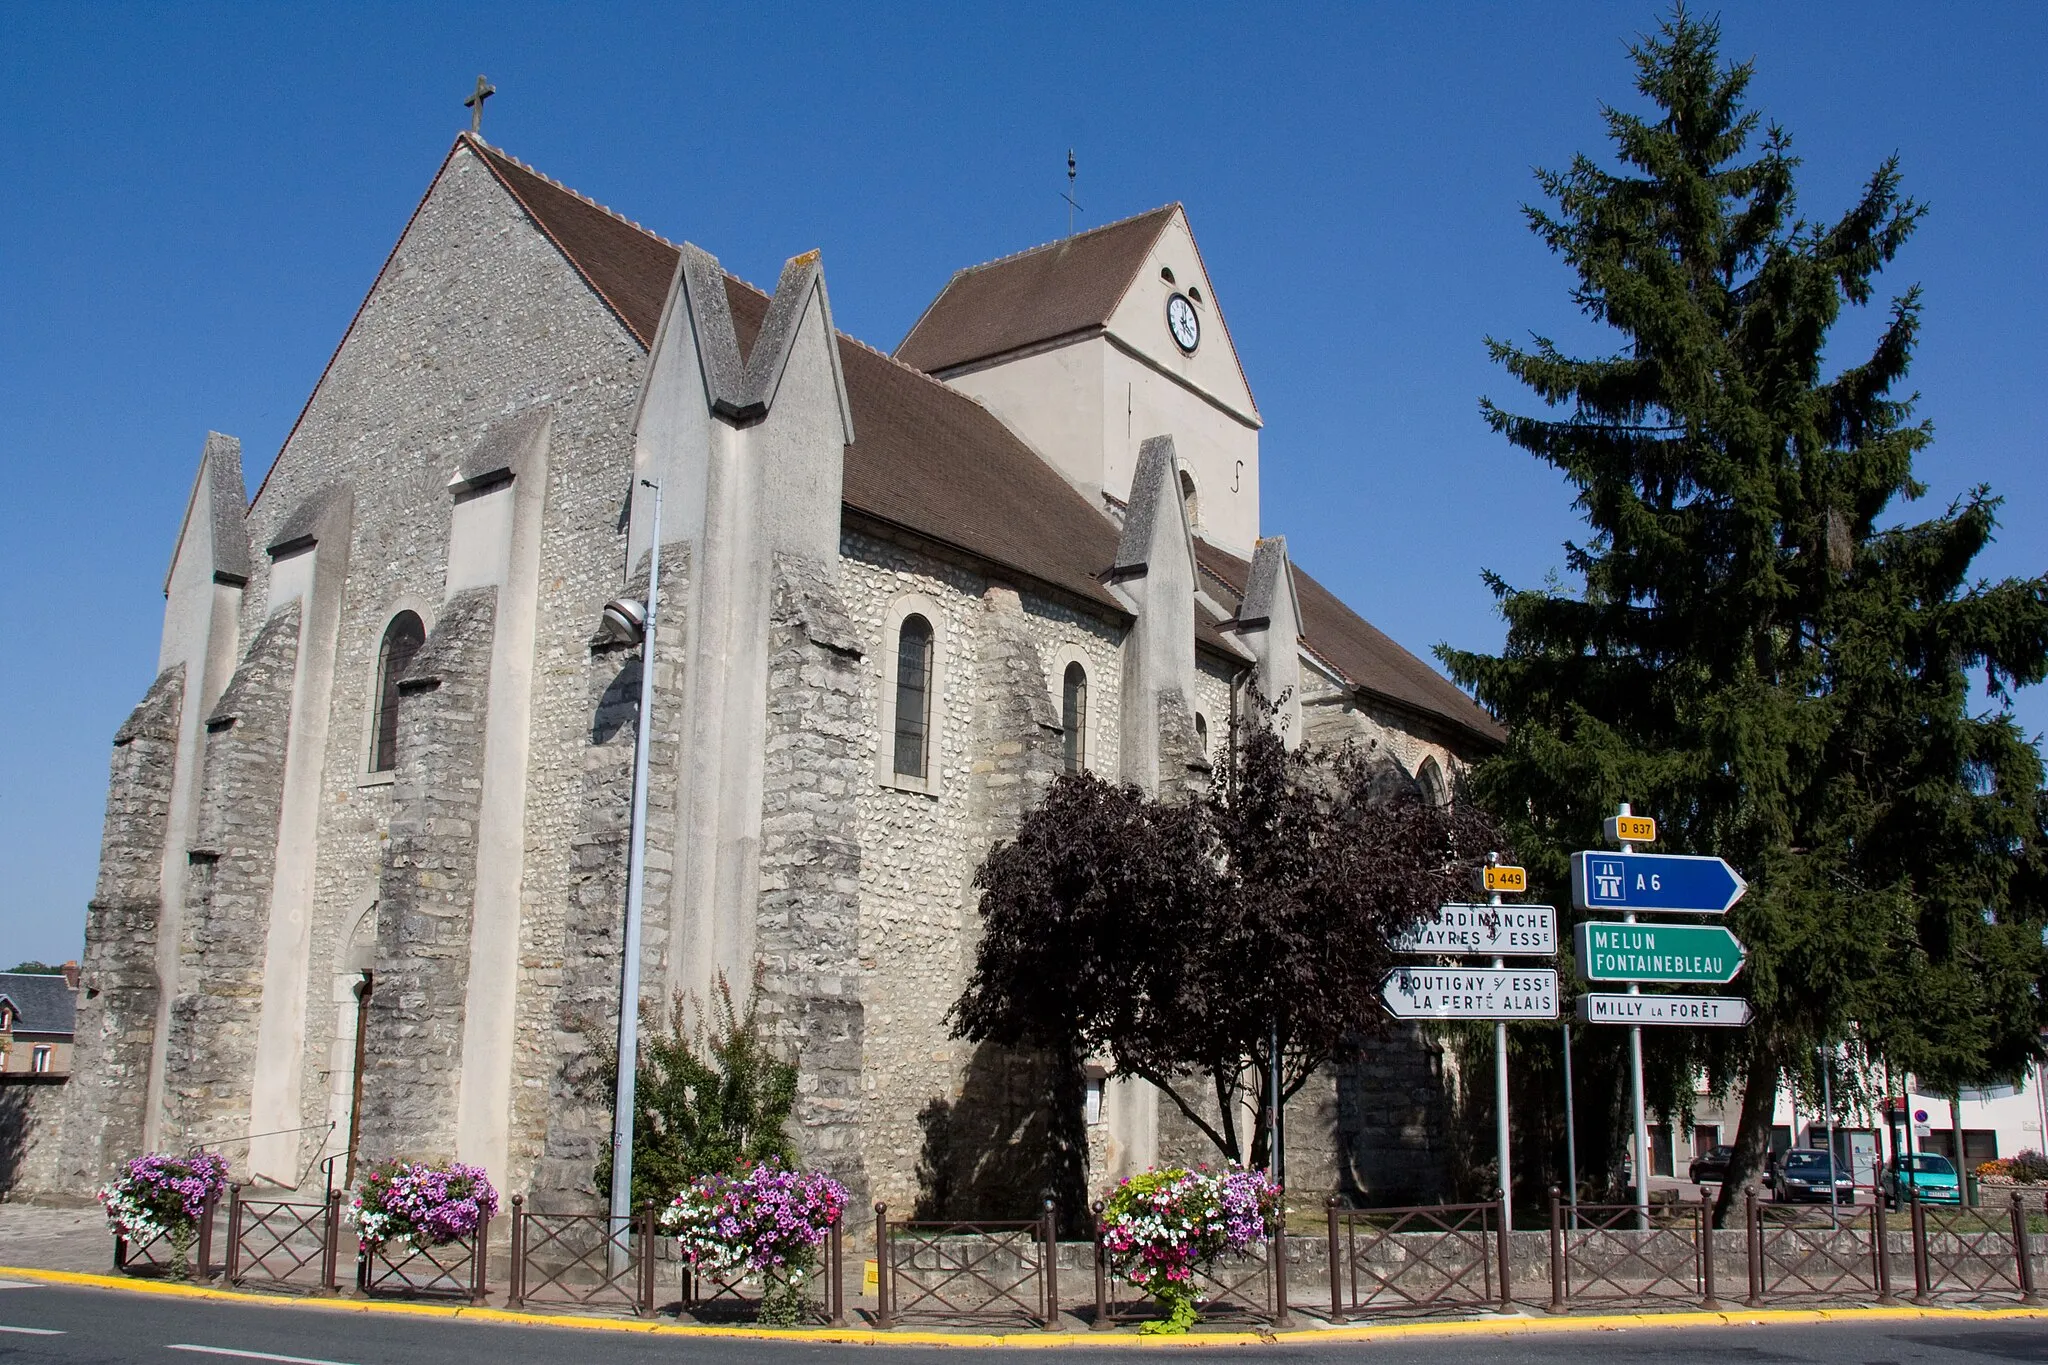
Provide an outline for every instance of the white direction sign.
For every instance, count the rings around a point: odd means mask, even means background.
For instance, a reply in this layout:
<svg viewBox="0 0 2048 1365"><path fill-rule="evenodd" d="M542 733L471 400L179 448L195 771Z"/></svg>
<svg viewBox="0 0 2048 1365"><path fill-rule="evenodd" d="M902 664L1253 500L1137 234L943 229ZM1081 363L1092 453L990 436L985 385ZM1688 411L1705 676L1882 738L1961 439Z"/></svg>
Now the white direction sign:
<svg viewBox="0 0 2048 1365"><path fill-rule="evenodd" d="M1739 998L1668 994L1584 994L1578 998L1578 1017L1585 1022L1626 1025L1653 1025L1739 1027L1750 1022L1750 1006L1746 1000Z"/></svg>
<svg viewBox="0 0 2048 1365"><path fill-rule="evenodd" d="M1452 903L1441 905L1435 914L1419 923L1396 941L1394 950L1404 953L1457 955L1552 956L1558 951L1555 909L1551 906L1523 904L1505 905Z"/></svg>
<svg viewBox="0 0 2048 1365"><path fill-rule="evenodd" d="M1550 1020L1558 1017L1557 973L1552 969L1402 968L1391 970L1383 983L1382 998L1395 1018L1408 1019Z"/></svg>

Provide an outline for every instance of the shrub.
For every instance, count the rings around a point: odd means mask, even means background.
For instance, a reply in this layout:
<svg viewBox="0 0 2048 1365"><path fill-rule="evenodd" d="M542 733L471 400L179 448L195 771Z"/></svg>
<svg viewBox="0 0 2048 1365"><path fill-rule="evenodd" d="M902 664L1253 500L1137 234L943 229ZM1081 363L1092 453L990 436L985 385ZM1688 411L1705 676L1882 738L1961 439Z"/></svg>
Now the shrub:
<svg viewBox="0 0 2048 1365"><path fill-rule="evenodd" d="M2048 1156L2039 1151L2028 1149L2019 1152L2006 1163L2009 1175L2018 1182L2030 1184L2048 1182Z"/></svg>
<svg viewBox="0 0 2048 1365"><path fill-rule="evenodd" d="M197 1239L200 1219L209 1201L217 1199L226 1191L228 1164L219 1154L201 1151L185 1155L154 1153L127 1160L121 1175L96 1191L111 1227L137 1245L146 1245L161 1235L171 1241L179 1262Z"/></svg>
<svg viewBox="0 0 2048 1365"><path fill-rule="evenodd" d="M804 1287L816 1263L817 1250L844 1212L848 1195L841 1184L823 1173L798 1171L771 1160L744 1168L737 1175L717 1174L702 1176L676 1195L661 1217L664 1230L675 1237L683 1257L695 1271L724 1275L746 1268L760 1273L765 1284L759 1320L772 1325L791 1325L800 1320L804 1309Z"/></svg>
<svg viewBox="0 0 2048 1365"><path fill-rule="evenodd" d="M1140 1329L1147 1332L1181 1333L1197 1320L1196 1269L1224 1254L1242 1252L1268 1237L1279 1215L1279 1189L1262 1172L1234 1169L1219 1176L1205 1171L1171 1168L1146 1172L1123 1181L1104 1205L1102 1244L1117 1272L1152 1296L1164 1317Z"/></svg>
<svg viewBox="0 0 2048 1365"><path fill-rule="evenodd" d="M475 1234L486 1218L498 1212L498 1197L483 1168L456 1162L444 1167L393 1158L370 1167L350 1199L348 1214L365 1245L378 1246L397 1238L416 1248L444 1245Z"/></svg>

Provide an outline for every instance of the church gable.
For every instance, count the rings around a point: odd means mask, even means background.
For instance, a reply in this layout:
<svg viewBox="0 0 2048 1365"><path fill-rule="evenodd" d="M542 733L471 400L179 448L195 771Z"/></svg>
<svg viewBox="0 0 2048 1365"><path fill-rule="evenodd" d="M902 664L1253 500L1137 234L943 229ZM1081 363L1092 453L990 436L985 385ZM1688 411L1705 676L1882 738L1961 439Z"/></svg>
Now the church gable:
<svg viewBox="0 0 2048 1365"><path fill-rule="evenodd" d="M1260 425L1257 408L1183 207L1175 205L1104 324L1109 337L1209 399L1246 426ZM1169 301L1178 296L1191 304L1194 329L1178 340L1168 312ZM1182 344L1187 335L1194 338L1192 349Z"/></svg>

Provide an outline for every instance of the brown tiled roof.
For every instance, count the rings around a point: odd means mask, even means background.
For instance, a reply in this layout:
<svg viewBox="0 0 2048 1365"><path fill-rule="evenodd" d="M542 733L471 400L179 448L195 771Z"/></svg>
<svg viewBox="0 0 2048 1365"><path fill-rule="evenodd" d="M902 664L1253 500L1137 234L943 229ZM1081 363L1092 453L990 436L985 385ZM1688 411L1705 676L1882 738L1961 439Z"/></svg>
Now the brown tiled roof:
<svg viewBox="0 0 2048 1365"><path fill-rule="evenodd" d="M843 500L855 510L1124 613L1100 579L1116 555L1116 527L981 404L916 369L840 334L839 346L857 440L845 452ZM644 346L654 338L679 255L677 247L486 145L474 143L491 169ZM1495 743L1503 737L1500 728L1464 694L1296 568L1307 646L1361 689ZM1100 301L1101 284L1122 268L1118 294L1173 211L1170 207L1055 244L1070 248L1096 237L1086 272L1098 294L1061 286L1075 317L1097 313L1087 325L1106 319L1116 300ZM767 313L768 297L752 286L728 276L728 298L742 351L749 351ZM1246 582L1247 562L1199 541L1198 559L1233 610ZM1043 248L976 270L991 273L1054 249ZM1197 633L1211 646L1227 648L1222 636L1201 622Z"/></svg>
<svg viewBox="0 0 2048 1365"><path fill-rule="evenodd" d="M1460 689L1353 611L1295 563L1293 569L1302 615L1303 643L1311 653L1360 690L1408 710L1432 717L1489 745L1498 745L1507 737L1500 725ZM1198 539L1196 559L1206 574L1227 588L1232 599L1241 600L1249 572L1249 562Z"/></svg>
<svg viewBox="0 0 2048 1365"><path fill-rule="evenodd" d="M933 374L1021 347L1105 325L1178 206L1168 206L956 273L895 351L898 360Z"/></svg>

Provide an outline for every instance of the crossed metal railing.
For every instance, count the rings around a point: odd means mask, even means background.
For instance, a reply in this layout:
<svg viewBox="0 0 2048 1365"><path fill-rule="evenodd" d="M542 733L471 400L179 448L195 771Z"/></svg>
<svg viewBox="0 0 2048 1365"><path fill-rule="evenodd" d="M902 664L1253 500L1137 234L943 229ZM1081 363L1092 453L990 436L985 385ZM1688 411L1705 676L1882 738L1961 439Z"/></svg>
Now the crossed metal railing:
<svg viewBox="0 0 2048 1365"><path fill-rule="evenodd" d="M1716 1307L1710 1201L1653 1205L1647 1211L1633 1204L1609 1205L1581 1204L1562 1210L1557 1187L1551 1189L1552 1311L1567 1311L1574 1300L1617 1301L1692 1300L1708 1307Z"/></svg>
<svg viewBox="0 0 2048 1365"><path fill-rule="evenodd" d="M1194 1267L1194 1284L1204 1318L1230 1320L1255 1319L1282 1322L1286 1314L1285 1247L1281 1233L1244 1252ZM1105 1204L1099 1200L1093 1205L1094 1225L1093 1251L1095 1302L1091 1325L1098 1330L1157 1316L1151 1299L1136 1292L1114 1269L1103 1241Z"/></svg>
<svg viewBox="0 0 2048 1365"><path fill-rule="evenodd" d="M1055 1207L1047 1198L1041 1218L1031 1220L963 1221L926 1220L890 1221L885 1204L876 1204L877 1288L877 1324L885 1328L912 1317L972 1324L996 1324L1024 1320L1054 1331L1058 1324L1057 1255Z"/></svg>
<svg viewBox="0 0 2048 1365"><path fill-rule="evenodd" d="M656 1304L656 1227L654 1205L647 1204L618 1239L616 1257L611 1221L608 1214L546 1214L527 1210L522 1194L512 1197L508 1306L516 1310L532 1303L631 1310L636 1315L653 1314Z"/></svg>
<svg viewBox="0 0 2048 1365"><path fill-rule="evenodd" d="M1327 1203L1327 1244L1331 1321L1340 1322L1355 1313L1466 1307L1508 1306L1508 1246L1498 1202L1347 1210L1334 1196Z"/></svg>
<svg viewBox="0 0 2048 1365"><path fill-rule="evenodd" d="M240 1184L230 1185L227 1239L224 1280L239 1286L253 1281L268 1287L309 1289L327 1293L337 1292L342 1193L332 1190L321 1203L251 1200L244 1198Z"/></svg>
<svg viewBox="0 0 2048 1365"><path fill-rule="evenodd" d="M117 1271L133 1275L161 1275L184 1262L183 1252L168 1235L160 1233L140 1242L129 1239L125 1229L115 1229L113 1264ZM191 1274L198 1280L211 1280L217 1269L213 1257L218 1200L210 1195L204 1202L198 1221L197 1237L192 1250Z"/></svg>
<svg viewBox="0 0 2048 1365"><path fill-rule="evenodd" d="M1941 1208L1910 1199L1916 1300L1925 1303L1938 1293L1990 1296L2014 1295L2029 1303L2037 1301L2030 1256L2028 1216L2023 1195L2015 1191L2007 1211L1966 1207Z"/></svg>
<svg viewBox="0 0 2048 1365"><path fill-rule="evenodd" d="M702 1270L686 1265L682 1269L682 1309L701 1322L755 1318L768 1287L760 1273L744 1268L725 1274ZM844 1297L844 1265L841 1227L837 1223L828 1229L821 1262L806 1288L806 1322L837 1327L846 1325Z"/></svg>
<svg viewBox="0 0 2048 1365"><path fill-rule="evenodd" d="M483 1305L487 1295L489 1217L485 1215L472 1236L437 1246L417 1246L401 1240L379 1244L360 1243L357 1262L357 1290L364 1295L395 1294L467 1298L473 1305Z"/></svg>
<svg viewBox="0 0 2048 1365"><path fill-rule="evenodd" d="M1749 1271L1747 1305L1760 1306L1768 1299L1808 1298L1830 1300L1873 1295L1890 1302L1888 1224L1881 1202L1867 1210L1763 1204L1753 1186L1745 1191L1745 1243Z"/></svg>

